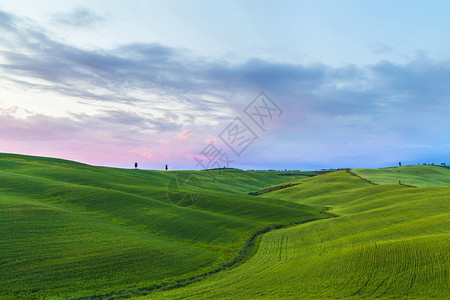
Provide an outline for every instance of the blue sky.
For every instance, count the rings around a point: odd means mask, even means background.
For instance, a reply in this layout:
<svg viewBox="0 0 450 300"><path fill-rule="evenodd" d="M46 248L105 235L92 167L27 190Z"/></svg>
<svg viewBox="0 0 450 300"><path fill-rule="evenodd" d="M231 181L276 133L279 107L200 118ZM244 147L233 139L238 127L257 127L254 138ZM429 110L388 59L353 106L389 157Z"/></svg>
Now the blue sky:
<svg viewBox="0 0 450 300"><path fill-rule="evenodd" d="M450 162L450 123L450 41L448 37L450 2L446 1L128 1L0 1L0 145L0 151L67 158L93 164L131 168L136 160L142 168L161 169L166 163L174 169L199 168L197 161L210 143L233 161L229 166L247 169L311 169L347 167L377 167L394 165L401 161L405 164ZM239 156L220 137L238 116L257 137ZM266 119L266 127L262 129L243 111L263 90L283 113ZM211 163L216 157L211 152L203 158Z"/></svg>

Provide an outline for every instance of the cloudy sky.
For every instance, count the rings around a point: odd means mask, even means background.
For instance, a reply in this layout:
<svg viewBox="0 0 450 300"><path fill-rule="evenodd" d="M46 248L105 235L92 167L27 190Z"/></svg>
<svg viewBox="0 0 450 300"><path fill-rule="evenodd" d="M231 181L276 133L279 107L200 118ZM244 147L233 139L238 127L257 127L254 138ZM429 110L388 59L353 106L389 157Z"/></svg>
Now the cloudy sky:
<svg viewBox="0 0 450 300"><path fill-rule="evenodd" d="M58 157L97 165L132 167L136 161L142 169L162 169L166 163L172 169L194 169L222 165L247 169L313 169L347 167L378 167L396 165L400 160L405 164L450 162L450 1L353 1L349 0L309 1L73 1L12 1L0 0L0 152Z"/></svg>

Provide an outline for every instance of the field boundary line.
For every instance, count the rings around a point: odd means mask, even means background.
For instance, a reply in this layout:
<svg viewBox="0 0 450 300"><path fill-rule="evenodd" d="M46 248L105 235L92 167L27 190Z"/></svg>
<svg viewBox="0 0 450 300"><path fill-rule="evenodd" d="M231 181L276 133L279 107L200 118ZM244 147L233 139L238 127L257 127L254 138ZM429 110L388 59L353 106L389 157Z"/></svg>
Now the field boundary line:
<svg viewBox="0 0 450 300"><path fill-rule="evenodd" d="M358 178L367 183L374 185L380 185L378 184L373 182L365 178L358 175L350 170L346 170L347 173ZM399 185L401 185L407 187L416 188L417 186L401 183L401 181L399 181Z"/></svg>
<svg viewBox="0 0 450 300"><path fill-rule="evenodd" d="M352 170L347 169L346 172L347 173L350 175L354 176L358 178L367 183L374 185L378 185L378 184L371 181L365 178L360 176L353 172L350 171Z"/></svg>
<svg viewBox="0 0 450 300"><path fill-rule="evenodd" d="M261 190L253 192L248 193L248 195L257 196L275 191L299 185L302 183L288 183L286 184L280 185L271 187Z"/></svg>

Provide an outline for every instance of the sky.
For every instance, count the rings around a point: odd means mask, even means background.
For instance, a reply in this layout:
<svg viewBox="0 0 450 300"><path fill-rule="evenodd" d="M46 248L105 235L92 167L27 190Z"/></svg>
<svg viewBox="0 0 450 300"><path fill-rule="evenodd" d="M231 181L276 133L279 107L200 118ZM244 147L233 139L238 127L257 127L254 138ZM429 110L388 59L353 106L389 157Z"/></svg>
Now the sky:
<svg viewBox="0 0 450 300"><path fill-rule="evenodd" d="M170 169L199 169L225 166L245 169L310 170L326 168L372 168L421 163L450 164L450 1L354 1L350 0L318 1L105 1L43 1L0 0L0 152L56 157L97 165L130 168L137 162L142 169L163 169L167 163Z"/></svg>

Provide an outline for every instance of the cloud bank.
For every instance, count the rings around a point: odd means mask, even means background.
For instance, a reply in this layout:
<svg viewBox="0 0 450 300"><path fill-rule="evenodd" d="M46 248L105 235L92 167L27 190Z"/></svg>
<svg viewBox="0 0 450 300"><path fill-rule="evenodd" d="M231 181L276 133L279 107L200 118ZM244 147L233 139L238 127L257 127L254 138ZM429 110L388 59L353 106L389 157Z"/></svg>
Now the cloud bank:
<svg viewBox="0 0 450 300"><path fill-rule="evenodd" d="M284 117L267 133L259 132L260 137L236 163L236 167L260 168L331 167L379 166L401 160L416 163L426 159L445 160L449 149L450 77L449 62L438 62L428 59L425 53L418 51L416 57L404 64L382 61L372 65L348 65L333 67L322 64L289 64L255 58L241 63L236 63L197 56L186 49L177 49L158 44L131 43L111 49L81 49L64 42L31 21L0 10L0 82L3 88L0 100L0 151L60 156L98 164L125 166L137 160L145 162L139 165L156 168L163 160L183 169L196 165L190 158L204 148L206 141L212 140L237 116L242 116L244 107L261 91L265 91L285 112ZM27 112L25 117L17 112L29 109L20 99L12 106L10 90L18 90L40 95L37 100L45 107L45 95L56 95L68 109L64 116L54 114L51 108ZM80 9L66 15L59 15L68 25L76 27L92 26L103 19L91 11ZM86 106L86 113L70 111L74 103ZM391 51L378 45L376 51Z"/></svg>

